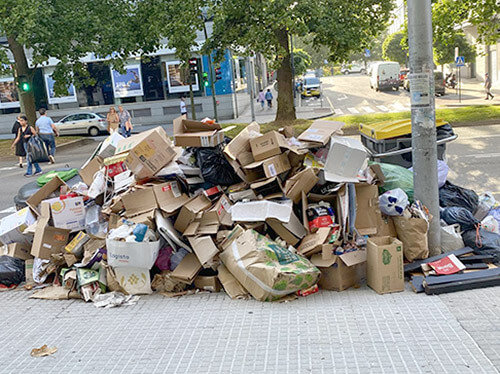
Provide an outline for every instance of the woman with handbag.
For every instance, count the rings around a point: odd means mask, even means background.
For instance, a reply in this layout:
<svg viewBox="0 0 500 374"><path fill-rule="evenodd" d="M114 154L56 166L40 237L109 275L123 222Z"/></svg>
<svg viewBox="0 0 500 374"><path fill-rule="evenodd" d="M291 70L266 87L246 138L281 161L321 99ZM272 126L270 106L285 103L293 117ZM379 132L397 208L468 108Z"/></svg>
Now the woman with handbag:
<svg viewBox="0 0 500 374"><path fill-rule="evenodd" d="M23 159L26 155L23 144L20 142L15 145L15 155L19 157L19 167L22 168L23 166ZM16 121L13 126L11 131L15 136L17 138L18 131L21 126L21 125L19 121L19 115L16 119Z"/></svg>
<svg viewBox="0 0 500 374"><path fill-rule="evenodd" d="M25 115L21 115L17 118L21 126L18 131L17 136L11 147L13 150L17 143L22 142L25 150L27 162L27 171L24 175L25 177L29 177L33 175L41 174L42 170L37 162L32 162L33 157L30 153L30 147L27 145L32 136L36 136L36 131L32 127L28 125L27 118ZM32 169L33 165L35 168L35 174L32 173Z"/></svg>

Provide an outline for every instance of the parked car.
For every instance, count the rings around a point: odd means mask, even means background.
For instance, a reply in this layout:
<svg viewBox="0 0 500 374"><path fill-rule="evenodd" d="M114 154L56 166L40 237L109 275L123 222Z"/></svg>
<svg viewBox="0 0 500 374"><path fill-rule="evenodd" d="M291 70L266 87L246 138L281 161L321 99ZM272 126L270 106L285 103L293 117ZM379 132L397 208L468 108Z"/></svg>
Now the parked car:
<svg viewBox="0 0 500 374"><path fill-rule="evenodd" d="M409 73L409 69L405 68L402 68L399 74L400 86L403 86L404 82L404 81Z"/></svg>
<svg viewBox="0 0 500 374"><path fill-rule="evenodd" d="M434 79L435 95L437 95L441 96L445 95L445 80L444 80L442 72L438 71L434 71ZM404 81L403 86L403 87L406 91L410 92L410 85L408 76L407 75Z"/></svg>
<svg viewBox="0 0 500 374"><path fill-rule="evenodd" d="M364 74L366 73L366 69L361 65L353 64L349 65L346 65L342 66L341 70L341 73L347 75L353 73L359 73Z"/></svg>
<svg viewBox="0 0 500 374"><path fill-rule="evenodd" d="M386 61L377 63L373 66L371 75L370 80L370 87L377 91L385 89L393 89L398 90L400 85L399 77L400 67L399 62L390 62Z"/></svg>
<svg viewBox="0 0 500 374"><path fill-rule="evenodd" d="M65 116L57 122L55 124L61 135L86 134L92 136L97 136L101 133L107 132L107 125L105 115L88 112L80 112Z"/></svg>
<svg viewBox="0 0 500 374"><path fill-rule="evenodd" d="M301 91L301 96L302 98L309 97L320 97L321 95L321 83L320 79L316 78L317 77L306 76L303 80Z"/></svg>

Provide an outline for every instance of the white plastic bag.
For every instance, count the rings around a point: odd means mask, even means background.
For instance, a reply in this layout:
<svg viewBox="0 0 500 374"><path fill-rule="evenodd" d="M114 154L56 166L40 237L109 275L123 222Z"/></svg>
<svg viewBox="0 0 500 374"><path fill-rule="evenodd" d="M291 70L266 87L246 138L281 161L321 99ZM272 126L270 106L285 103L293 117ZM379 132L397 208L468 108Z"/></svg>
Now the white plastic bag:
<svg viewBox="0 0 500 374"><path fill-rule="evenodd" d="M94 199L99 195L105 191L106 183L105 177L103 172L101 171L100 171L96 173L94 180L91 185L88 191L88 196L92 199Z"/></svg>
<svg viewBox="0 0 500 374"><path fill-rule="evenodd" d="M438 177L438 186L439 188L443 186L446 182L449 170L449 166L447 165L445 161L439 160L437 161Z"/></svg>
<svg viewBox="0 0 500 374"><path fill-rule="evenodd" d="M448 252L465 247L465 246L460 233L460 225L454 224L455 225L441 226L441 245L443 252Z"/></svg>
<svg viewBox="0 0 500 374"><path fill-rule="evenodd" d="M493 232L497 234L500 234L499 226L499 222L491 215L487 215L481 222L482 227L486 230L489 231Z"/></svg>
<svg viewBox="0 0 500 374"><path fill-rule="evenodd" d="M408 197L406 193L400 188L395 189L391 190L384 193L379 197L379 203L380 211L384 214L391 216L401 216L409 203Z"/></svg>

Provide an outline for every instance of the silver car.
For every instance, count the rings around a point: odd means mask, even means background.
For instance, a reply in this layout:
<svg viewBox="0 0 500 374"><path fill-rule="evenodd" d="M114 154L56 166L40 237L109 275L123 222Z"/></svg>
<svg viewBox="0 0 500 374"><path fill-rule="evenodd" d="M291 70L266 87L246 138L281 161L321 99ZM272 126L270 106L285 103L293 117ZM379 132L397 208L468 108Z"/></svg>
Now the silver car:
<svg viewBox="0 0 500 374"><path fill-rule="evenodd" d="M90 112L83 112L79 113L71 114L64 117L57 122L55 124L61 135L65 135L84 134L92 136L98 136L100 133L107 132L107 124L106 119L103 115Z"/></svg>

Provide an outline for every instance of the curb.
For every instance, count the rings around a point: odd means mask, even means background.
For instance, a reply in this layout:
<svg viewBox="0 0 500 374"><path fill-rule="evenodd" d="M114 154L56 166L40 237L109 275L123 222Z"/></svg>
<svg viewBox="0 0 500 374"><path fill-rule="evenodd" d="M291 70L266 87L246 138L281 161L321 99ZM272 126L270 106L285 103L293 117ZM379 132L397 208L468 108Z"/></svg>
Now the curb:
<svg viewBox="0 0 500 374"><path fill-rule="evenodd" d="M70 149L79 146L91 143L96 141L92 138L82 138L80 139L74 140L69 142L58 145L56 147L57 150Z"/></svg>

